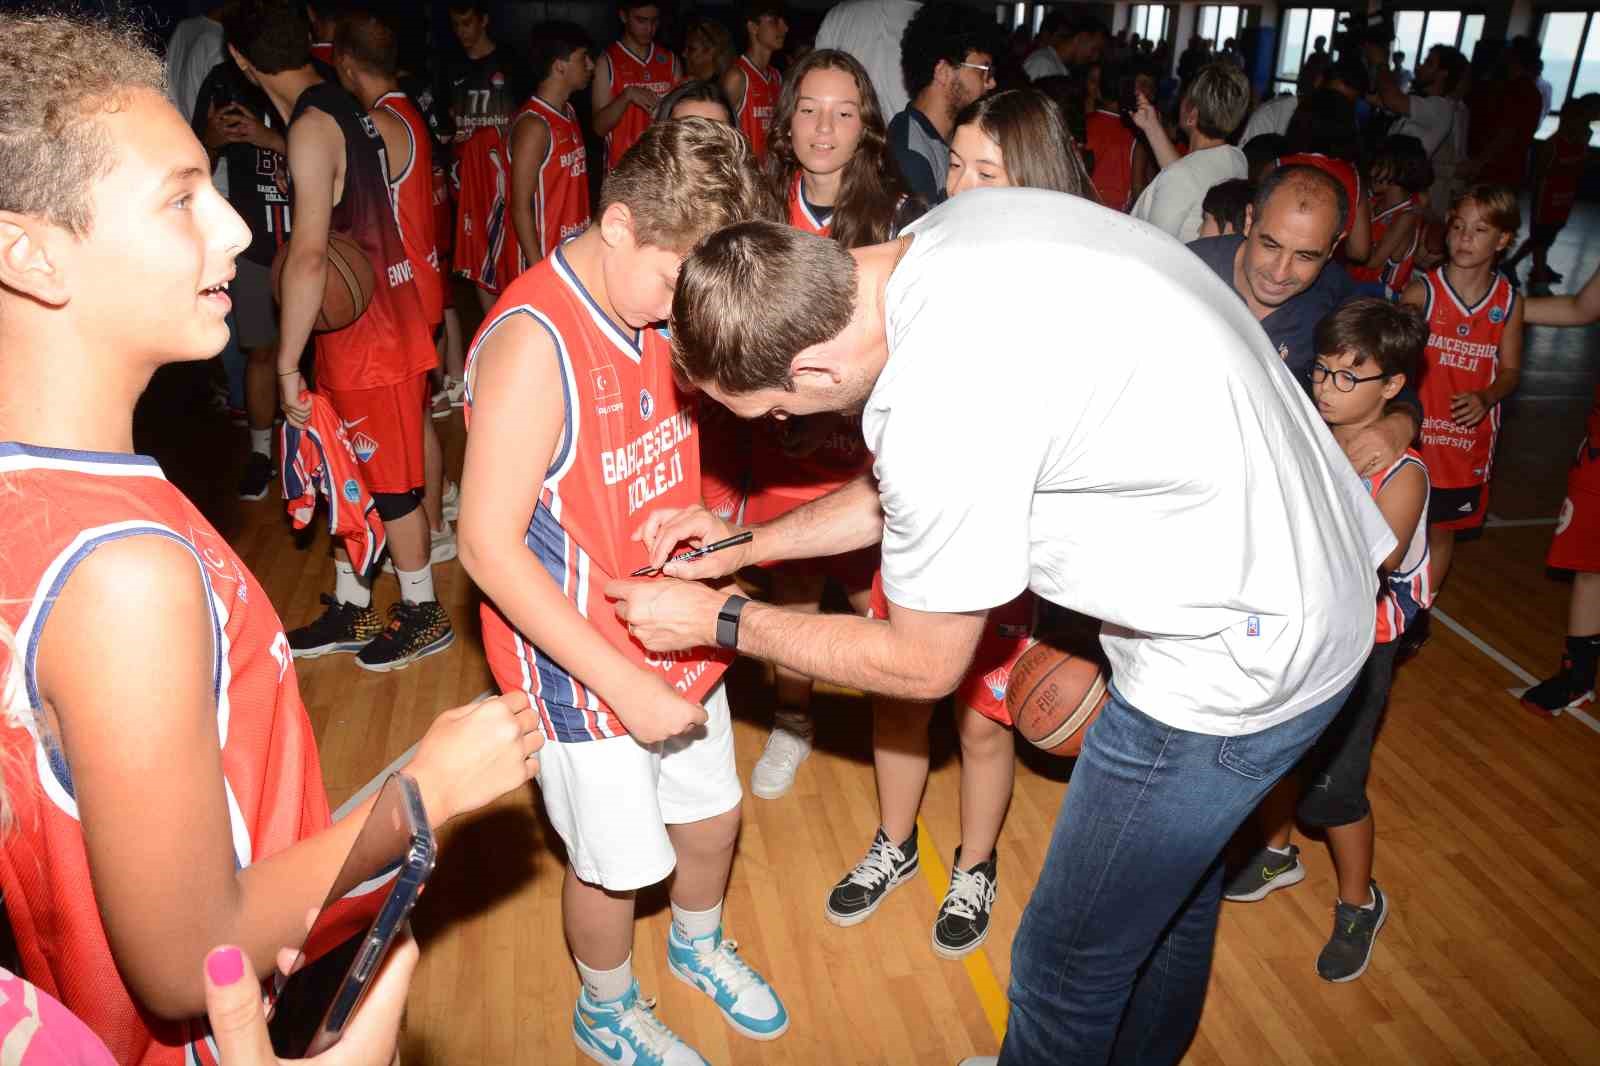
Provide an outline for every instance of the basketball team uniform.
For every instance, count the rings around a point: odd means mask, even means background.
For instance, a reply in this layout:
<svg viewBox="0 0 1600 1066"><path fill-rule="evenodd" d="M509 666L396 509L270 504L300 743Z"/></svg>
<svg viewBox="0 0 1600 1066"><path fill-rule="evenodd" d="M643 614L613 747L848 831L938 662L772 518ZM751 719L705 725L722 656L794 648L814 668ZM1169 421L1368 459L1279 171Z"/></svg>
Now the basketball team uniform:
<svg viewBox="0 0 1600 1066"><path fill-rule="evenodd" d="M1423 511L1401 560L1387 575L1378 590L1375 644L1382 645L1398 639L1420 611L1431 606L1433 599L1429 570L1428 524L1427 520L1429 496L1425 491ZM1409 466L1421 469L1426 484L1429 472L1420 452L1409 448L1382 473L1361 479L1375 502L1392 479Z"/></svg>
<svg viewBox="0 0 1600 1066"><path fill-rule="evenodd" d="M538 168L534 194L533 213L541 257L547 257L560 243L582 231L590 221L590 208L586 151L582 128L570 102L559 110L535 95L524 104L512 121L512 133L507 135L506 150L508 165L511 159L511 144L517 125L529 116L546 124L550 134L545 155ZM530 266L517 244L518 275Z"/></svg>
<svg viewBox="0 0 1600 1066"><path fill-rule="evenodd" d="M639 86L659 96L669 93L679 81L677 62L673 53L653 43L644 59L635 55L619 39L603 50L612 72L612 99L618 98L628 87ZM606 170L612 169L652 123L654 115L631 103L624 111L618 123L605 138L607 147Z"/></svg>
<svg viewBox="0 0 1600 1066"><path fill-rule="evenodd" d="M601 592L608 581L649 563L645 546L630 537L651 510L697 505L701 501L699 437L691 400L677 390L671 367L669 340L657 330L627 331L604 314L558 249L514 281L489 314L468 351L466 413L470 434L477 354L499 325L521 315L551 338L559 361L565 417L557 452L547 471L523 541L578 614L630 661L705 708L710 722L693 736L647 746L635 742L613 709L579 679L527 638L487 599L481 611L486 658L500 690L527 692L548 743L541 752L540 785L547 811L567 847L570 865L581 880L620 891L657 883L671 872L676 858L664 826L709 818L738 806L743 792L734 766L731 730L721 680L732 653L707 647L657 657L634 641Z"/></svg>
<svg viewBox="0 0 1600 1066"><path fill-rule="evenodd" d="M1119 211L1128 211L1132 204L1133 159L1138 140L1117 112L1100 109L1090 113L1085 119L1085 139L1088 150L1093 153L1092 181L1103 205Z"/></svg>
<svg viewBox="0 0 1600 1066"><path fill-rule="evenodd" d="M453 121L456 138L461 138L485 127L493 127L503 134L525 93L520 92L515 70L503 62L501 51L497 49L482 57L465 59L452 66L447 75L449 113Z"/></svg>
<svg viewBox="0 0 1600 1066"><path fill-rule="evenodd" d="M1585 572L1600 572L1600 387L1597 387L1586 425L1586 433L1569 470L1565 497L1558 518L1555 533L1546 562L1553 568Z"/></svg>
<svg viewBox="0 0 1600 1066"><path fill-rule="evenodd" d="M517 272L519 253L515 240L508 232L507 206L510 186L510 173L501 133L496 126L482 126L457 147L454 175L457 197L457 207L453 248L453 272L492 293L499 293Z"/></svg>
<svg viewBox="0 0 1600 1066"><path fill-rule="evenodd" d="M65 1004L107 1043L117 1062L151 1066L214 1065L219 1057L203 1017L183 1022L160 1021L137 1007L119 975L93 893L72 775L57 733L39 729L34 709L43 706L34 666L53 600L81 562L103 545L134 536L165 538L192 553L211 617L210 665L234 857L240 868L274 854L330 824L312 729L300 698L289 646L267 594L222 537L146 456L57 450L0 442L0 479L30 503L0 527L0 616L15 634L18 655L11 660L0 650L5 715L20 726L0 732L15 822L0 841L0 888L27 979ZM93 648L85 648L82 661L93 664Z"/></svg>
<svg viewBox="0 0 1600 1066"><path fill-rule="evenodd" d="M759 71L747 57L740 55L736 62L745 76L745 88L742 98L736 102L735 126L748 140L758 162L765 161L768 131L781 90L782 78L778 71L769 64L765 71Z"/></svg>
<svg viewBox="0 0 1600 1066"><path fill-rule="evenodd" d="M331 213L330 229L349 234L368 256L377 283L368 307L352 324L340 330L315 334L316 383L344 421L368 488L374 493L402 494L423 487L422 421L428 374L438 361L396 220L383 142L372 120L337 86L324 82L306 88L295 104L290 125L309 109L322 110L339 124L345 146L346 170L341 198Z"/></svg>
<svg viewBox="0 0 1600 1066"><path fill-rule="evenodd" d="M1480 528L1485 518L1493 455L1501 419L1500 407L1497 403L1475 427L1463 428L1451 418L1450 403L1452 395L1487 388L1496 378L1501 340L1516 303L1516 292L1505 275L1496 271L1486 294L1470 308L1450 286L1443 265L1418 277L1426 292L1425 314L1429 331L1419 392L1423 414L1421 451L1433 486L1429 515L1430 523L1447 529L1470 530Z"/></svg>
<svg viewBox="0 0 1600 1066"><path fill-rule="evenodd" d="M1540 177L1534 197L1531 238L1537 243L1551 243L1569 219L1577 198L1588 150L1587 140L1552 136L1552 156Z"/></svg>
<svg viewBox="0 0 1600 1066"><path fill-rule="evenodd" d="M1345 267L1352 279L1359 282L1382 283L1387 299L1396 300L1404 291L1412 277L1415 255L1420 245L1423 223L1420 199L1414 195L1373 215L1371 221L1371 238L1374 249L1380 245L1391 226L1408 216L1415 216L1417 221L1408 245L1398 257L1390 256L1384 263L1374 267L1351 264Z"/></svg>
<svg viewBox="0 0 1600 1066"><path fill-rule="evenodd" d="M379 98L373 106L386 110L402 122L411 146L410 162L405 170L390 181L391 196L403 246L411 267L424 318L431 333L443 321L444 287L440 267L435 226L434 171L432 144L428 123L414 102L400 92L391 92Z"/></svg>

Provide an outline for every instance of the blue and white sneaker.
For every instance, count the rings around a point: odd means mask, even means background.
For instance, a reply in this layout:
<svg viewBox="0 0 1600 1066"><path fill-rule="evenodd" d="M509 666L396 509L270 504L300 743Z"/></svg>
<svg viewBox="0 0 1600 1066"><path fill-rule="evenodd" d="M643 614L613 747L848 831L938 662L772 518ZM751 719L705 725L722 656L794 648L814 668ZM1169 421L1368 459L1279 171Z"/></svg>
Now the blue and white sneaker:
<svg viewBox="0 0 1600 1066"><path fill-rule="evenodd" d="M658 1019L654 1012L655 1001L640 996L638 982L634 981L626 994L617 1000L597 1001L581 990L573 1017L573 1034L578 1049L596 1062L626 1066L711 1066L708 1062Z"/></svg>
<svg viewBox="0 0 1600 1066"><path fill-rule="evenodd" d="M775 1040L788 1029L789 1017L784 1005L766 980L737 955L737 942L723 939L720 926L714 934L691 942L682 938L675 924L669 930L667 961L672 974L711 997L729 1024L740 1033L755 1040Z"/></svg>

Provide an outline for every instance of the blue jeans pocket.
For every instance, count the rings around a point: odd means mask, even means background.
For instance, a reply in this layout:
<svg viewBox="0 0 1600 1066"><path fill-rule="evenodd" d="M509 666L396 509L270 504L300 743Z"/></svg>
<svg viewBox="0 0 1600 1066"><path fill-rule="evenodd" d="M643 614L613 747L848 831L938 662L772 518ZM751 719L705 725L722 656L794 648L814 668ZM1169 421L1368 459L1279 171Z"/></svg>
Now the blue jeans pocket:
<svg viewBox="0 0 1600 1066"><path fill-rule="evenodd" d="M1270 770L1258 765L1258 761L1264 752L1259 750L1261 745L1251 745L1251 741L1256 739L1256 735L1239 736L1223 738L1219 750L1218 761L1220 765L1246 778L1253 780L1262 780L1269 774Z"/></svg>

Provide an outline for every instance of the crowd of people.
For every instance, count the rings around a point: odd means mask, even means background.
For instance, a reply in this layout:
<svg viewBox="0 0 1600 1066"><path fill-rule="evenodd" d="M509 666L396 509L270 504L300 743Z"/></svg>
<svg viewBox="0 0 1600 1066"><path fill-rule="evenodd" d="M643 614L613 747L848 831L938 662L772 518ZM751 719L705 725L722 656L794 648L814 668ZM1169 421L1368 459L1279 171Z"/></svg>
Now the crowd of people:
<svg viewBox="0 0 1600 1066"><path fill-rule="evenodd" d="M572 22L542 22L521 42L500 41L483 2L447 0L453 40L421 47L378 5L228 0L178 25L162 61L121 25L65 17L0 15L0 486L31 501L0 524L0 651L5 705L0 888L22 978L61 1002L0 1023L44 1062L270 1063L257 990L328 890L372 800L333 822L293 662L340 654L367 671L421 670L456 639L433 573L455 559L483 594L480 634L499 696L439 714L407 765L437 826L532 781L566 852L561 919L575 969L572 1038L592 1059L704 1063L656 1012L632 971L635 893L668 881L667 965L748 1039L777 1040L791 1025L779 985L741 956L724 918L744 799L723 675L740 653L774 664L773 727L747 783L765 801L787 795L815 742L810 689L818 679L871 693L878 830L822 902L826 921L857 926L915 874L931 715L952 694L960 751L960 846L930 936L933 953L959 960L989 937L1016 755L1006 692L1010 670L1063 610L1099 621L1111 696L1086 738L1014 946L1004 1064L1178 1062L1200 1022L1221 901L1252 902L1304 880L1293 824L1324 829L1338 877L1332 931L1314 966L1331 983L1360 978L1392 906L1379 884L1368 776L1394 670L1420 648L1457 540L1483 531L1503 401L1518 387L1523 326L1600 319L1600 283L1554 298L1548 251L1572 211L1599 97L1569 99L1545 142L1537 42L1511 39L1488 70L1439 44L1409 73L1387 39L1345 39L1307 55L1296 94L1264 98L1234 40L1183 52L1057 10L1026 40L958 3L846 0L799 42L778 0L748 0L734 25L622 0L607 47ZM288 628L234 549L133 444L133 407L158 367L217 358L245 451L241 498L284 497L303 525L322 496L334 547L322 613ZM1591 417L1549 560L1576 573L1563 669L1523 697L1548 715L1592 699L1600 643L1600 425ZM395 954L337 1061L389 1062L415 948ZM334 325L327 298L356 260L371 273L366 306ZM463 466L448 471L438 430L462 410ZM743 532L746 543L689 561L678 553ZM1090 308L1065 335L1051 313L1066 299ZM385 619L372 590L387 569L399 586ZM1183 424L1181 450L1150 429ZM1170 544L1204 546L1203 568Z"/></svg>

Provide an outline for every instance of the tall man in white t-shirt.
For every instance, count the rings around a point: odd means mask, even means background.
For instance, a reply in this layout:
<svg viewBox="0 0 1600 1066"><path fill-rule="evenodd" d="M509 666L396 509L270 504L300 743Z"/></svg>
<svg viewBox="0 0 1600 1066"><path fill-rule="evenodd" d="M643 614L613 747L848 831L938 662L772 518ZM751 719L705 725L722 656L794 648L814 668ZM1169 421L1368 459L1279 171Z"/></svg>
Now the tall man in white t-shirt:
<svg viewBox="0 0 1600 1066"><path fill-rule="evenodd" d="M751 223L717 232L683 263L671 325L679 373L744 419L860 410L875 469L858 481L755 530L751 543L667 568L677 578L723 576L754 562L835 554L881 542L888 620L787 612L688 580L618 581L606 590L637 639L655 650L719 643L834 683L921 700L949 693L967 668L988 611L1027 589L1102 620L1115 697L1090 729L1013 952L1010 1025L1000 1061L1010 1064L1137 1062L1176 1063L1200 1019L1214 938L1224 842L1333 717L1372 645L1376 566L1395 543L1376 508L1249 311L1202 261L1154 229L1080 199L1033 189L969 192L922 218L897 242L850 251L786 227ZM684 542L710 542L733 529L702 509L651 514L641 532L656 563ZM1063 294L1086 309L1069 334L1053 323Z"/></svg>

